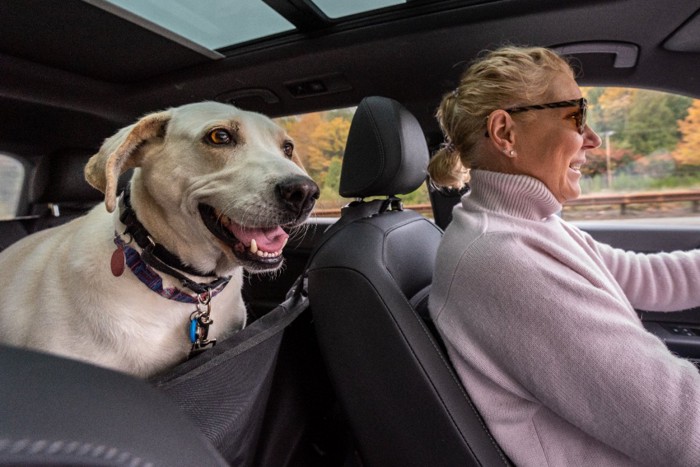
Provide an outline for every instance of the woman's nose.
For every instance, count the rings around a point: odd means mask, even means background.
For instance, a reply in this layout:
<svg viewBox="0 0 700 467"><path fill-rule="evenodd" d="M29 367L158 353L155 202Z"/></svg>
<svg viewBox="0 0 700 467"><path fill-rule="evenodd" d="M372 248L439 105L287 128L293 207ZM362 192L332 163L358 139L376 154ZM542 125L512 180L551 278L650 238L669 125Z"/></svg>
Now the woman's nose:
<svg viewBox="0 0 700 467"><path fill-rule="evenodd" d="M598 134L587 125L586 126L583 134L584 138L584 144L586 148L591 149L597 148L601 145L602 141Z"/></svg>

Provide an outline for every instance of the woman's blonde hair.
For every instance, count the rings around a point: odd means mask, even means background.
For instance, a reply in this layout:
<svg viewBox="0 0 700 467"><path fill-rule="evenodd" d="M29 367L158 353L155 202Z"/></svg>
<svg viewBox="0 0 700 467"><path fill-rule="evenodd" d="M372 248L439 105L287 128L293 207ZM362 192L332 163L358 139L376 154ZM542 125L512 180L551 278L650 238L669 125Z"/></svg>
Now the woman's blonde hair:
<svg viewBox="0 0 700 467"><path fill-rule="evenodd" d="M438 186L461 188L468 180L468 173L475 155L474 147L480 138L484 138L486 119L494 110L519 105L537 104L547 94L552 76L555 72L564 72L573 76L573 71L569 63L552 50L539 47L528 47L506 46L490 52L474 61L463 75L457 88L443 97L436 114L446 142L432 158L428 169L433 183Z"/></svg>

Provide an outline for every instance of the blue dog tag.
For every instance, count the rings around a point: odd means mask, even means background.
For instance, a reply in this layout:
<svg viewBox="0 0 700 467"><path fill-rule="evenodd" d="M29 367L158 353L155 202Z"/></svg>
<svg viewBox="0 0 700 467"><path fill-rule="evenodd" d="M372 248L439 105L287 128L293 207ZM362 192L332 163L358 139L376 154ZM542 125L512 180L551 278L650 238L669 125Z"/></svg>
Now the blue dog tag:
<svg viewBox="0 0 700 467"><path fill-rule="evenodd" d="M192 318L190 322L189 333L189 337L192 344L194 344L197 340L197 335L198 321L196 318Z"/></svg>

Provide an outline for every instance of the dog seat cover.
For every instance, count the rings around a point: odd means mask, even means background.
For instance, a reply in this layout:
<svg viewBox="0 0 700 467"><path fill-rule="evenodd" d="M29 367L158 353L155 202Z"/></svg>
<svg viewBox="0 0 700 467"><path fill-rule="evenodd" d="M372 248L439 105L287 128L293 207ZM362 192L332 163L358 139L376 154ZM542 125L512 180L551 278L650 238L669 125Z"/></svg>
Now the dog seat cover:
<svg viewBox="0 0 700 467"><path fill-rule="evenodd" d="M152 378L150 382L170 396L183 411L188 414L195 424L231 465L246 467L254 464L269 398L284 330L307 308L307 300L299 278L283 303L242 330L191 359L162 374Z"/></svg>

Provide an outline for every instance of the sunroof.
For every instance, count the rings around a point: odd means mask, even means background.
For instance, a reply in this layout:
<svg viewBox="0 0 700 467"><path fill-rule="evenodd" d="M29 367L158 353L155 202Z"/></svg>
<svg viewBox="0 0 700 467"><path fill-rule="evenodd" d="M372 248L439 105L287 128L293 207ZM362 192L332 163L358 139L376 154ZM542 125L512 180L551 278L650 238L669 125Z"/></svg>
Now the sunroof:
<svg viewBox="0 0 700 467"><path fill-rule="evenodd" d="M156 25L164 30L155 30L175 40L182 38L206 49L213 50L275 34L292 30L295 27L261 0L100 0L87 0L92 4L101 7L150 29L159 29L148 26ZM119 8L109 8L110 4ZM147 21L139 22L139 18Z"/></svg>
<svg viewBox="0 0 700 467"><path fill-rule="evenodd" d="M295 30L295 26L272 8L263 0L82 0L168 38L212 58L224 58L217 50L276 34ZM305 0L315 4L323 14L332 19L336 19L406 3L408 0Z"/></svg>
<svg viewBox="0 0 700 467"><path fill-rule="evenodd" d="M351 1L327 0L312 0L321 10L324 14L330 18L338 18L355 14L362 13L382 8L406 3L406 0L355 0Z"/></svg>

